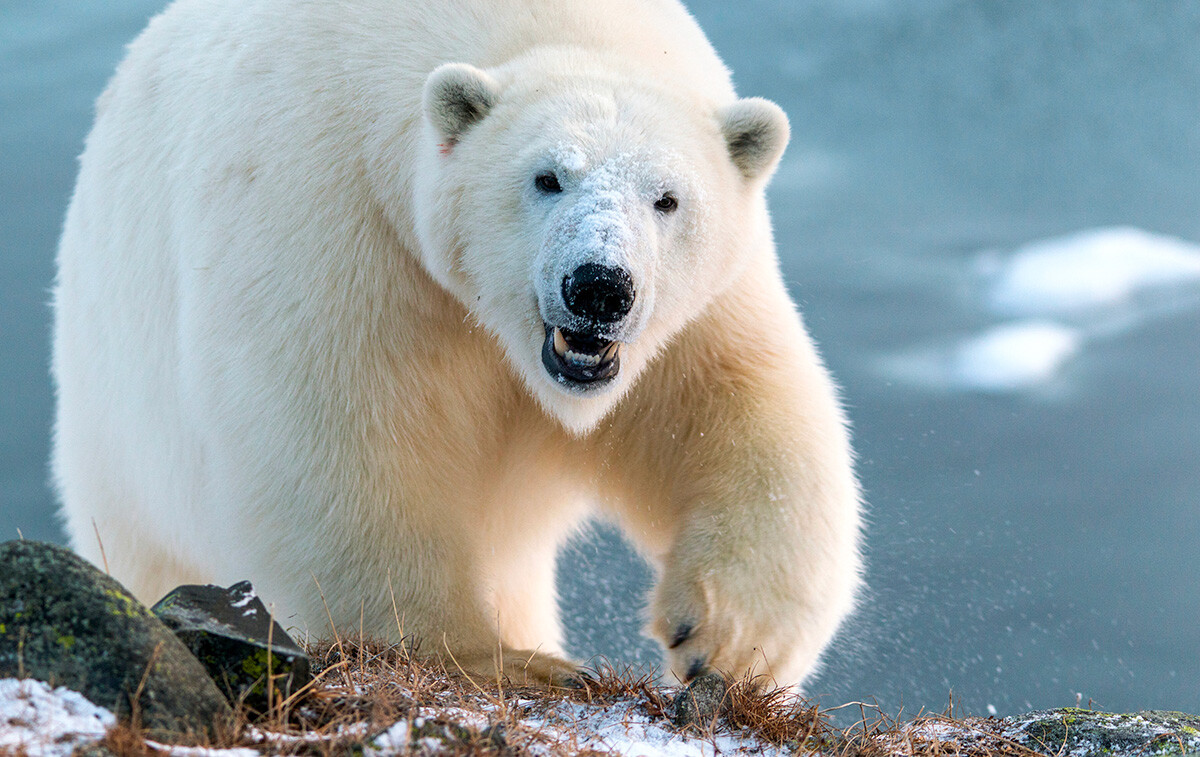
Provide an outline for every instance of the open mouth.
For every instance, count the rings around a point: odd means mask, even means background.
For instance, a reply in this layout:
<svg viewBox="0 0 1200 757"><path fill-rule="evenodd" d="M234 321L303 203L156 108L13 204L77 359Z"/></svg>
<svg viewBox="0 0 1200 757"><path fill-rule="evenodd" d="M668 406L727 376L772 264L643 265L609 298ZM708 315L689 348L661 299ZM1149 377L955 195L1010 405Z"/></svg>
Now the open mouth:
<svg viewBox="0 0 1200 757"><path fill-rule="evenodd" d="M569 384L590 384L607 382L616 376L620 367L620 343L585 334L568 331L545 324L546 336L542 352L542 362L549 374L558 381Z"/></svg>

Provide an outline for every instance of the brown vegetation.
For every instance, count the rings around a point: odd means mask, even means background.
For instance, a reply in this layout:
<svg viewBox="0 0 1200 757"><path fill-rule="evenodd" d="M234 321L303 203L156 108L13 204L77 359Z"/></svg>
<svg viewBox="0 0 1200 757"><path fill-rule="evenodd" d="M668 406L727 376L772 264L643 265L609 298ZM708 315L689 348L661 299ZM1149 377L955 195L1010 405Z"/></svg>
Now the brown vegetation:
<svg viewBox="0 0 1200 757"><path fill-rule="evenodd" d="M833 726L830 716L812 703L781 690L764 689L759 681L743 680L730 684L717 716L705 727L688 726L682 733L670 723L676 692L656 686L652 678L605 663L590 672L578 689L551 689L509 685L505 680L480 680L439 662L413 654L409 646L343 638L311 646L316 676L311 686L285 700L276 693L269 713L255 717L243 708L237 726L204 746L251 748L263 754L314 755L362 754L365 747L387 747L407 752L461 755L587 755L608 753L606 747L618 747L596 735L597 722L610 729L628 722L665 740L688 738L710 743L721 753L748 752L820 754L832 757L883 757L887 756L940 757L947 755L1024 757L1035 753L1003 737L1001 722L989 719L953 719L949 715L921 716L907 722L887 717L875 707L855 702L861 722L845 730ZM84 754L141 757L164 754L168 747L148 741L134 723L113 728L99 746L86 749Z"/></svg>

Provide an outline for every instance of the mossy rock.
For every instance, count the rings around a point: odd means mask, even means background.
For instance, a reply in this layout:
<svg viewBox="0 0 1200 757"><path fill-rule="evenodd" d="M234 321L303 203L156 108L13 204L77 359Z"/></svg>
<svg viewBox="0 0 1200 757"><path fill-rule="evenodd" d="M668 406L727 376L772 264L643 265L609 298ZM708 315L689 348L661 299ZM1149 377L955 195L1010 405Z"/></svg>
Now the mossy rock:
<svg viewBox="0 0 1200 757"><path fill-rule="evenodd" d="M0 543L0 677L33 678L77 691L95 704L109 709L125 720L134 719L155 738L170 740L189 735L212 737L232 724L232 713L223 696L187 648L120 584L65 548L50 544L23 540Z"/></svg>
<svg viewBox="0 0 1200 757"><path fill-rule="evenodd" d="M1200 717L1177 712L1151 711L1123 714L1115 714L1072 708L1038 711L1006 719L1009 726L1007 735L1028 748L1046 755L1085 757L1105 755L1191 755L1200 753Z"/></svg>

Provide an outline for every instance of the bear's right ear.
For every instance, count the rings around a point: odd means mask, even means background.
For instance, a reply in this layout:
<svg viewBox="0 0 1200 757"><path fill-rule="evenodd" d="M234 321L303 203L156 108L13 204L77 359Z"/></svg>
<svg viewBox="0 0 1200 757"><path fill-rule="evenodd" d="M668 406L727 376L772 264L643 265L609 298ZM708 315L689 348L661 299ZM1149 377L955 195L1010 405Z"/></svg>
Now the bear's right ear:
<svg viewBox="0 0 1200 757"><path fill-rule="evenodd" d="M747 179L766 178L775 169L789 140L790 131L787 116L779 106L772 102L761 98L742 98L717 113L731 159Z"/></svg>
<svg viewBox="0 0 1200 757"><path fill-rule="evenodd" d="M459 63L439 65L428 77L423 91L423 105L426 116L445 142L445 147L451 147L467 129L487 115L497 100L499 87L496 81L487 73L473 66Z"/></svg>

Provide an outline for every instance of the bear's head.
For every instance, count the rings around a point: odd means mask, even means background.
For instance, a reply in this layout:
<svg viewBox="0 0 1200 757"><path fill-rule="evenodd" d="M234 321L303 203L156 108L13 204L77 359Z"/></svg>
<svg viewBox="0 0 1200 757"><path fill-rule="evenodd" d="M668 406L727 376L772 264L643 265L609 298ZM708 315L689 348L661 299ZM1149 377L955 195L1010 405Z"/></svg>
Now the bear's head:
<svg viewBox="0 0 1200 757"><path fill-rule="evenodd" d="M577 434L592 428L614 405L665 344L733 280L755 255L773 255L762 189L787 146L788 119L777 105L755 97L719 104L690 92L682 92L606 61L558 56L548 60L525 60L486 70L459 63L442 65L429 75L423 92L425 129L415 182L415 217L423 264L500 341L507 357L544 409Z"/></svg>

